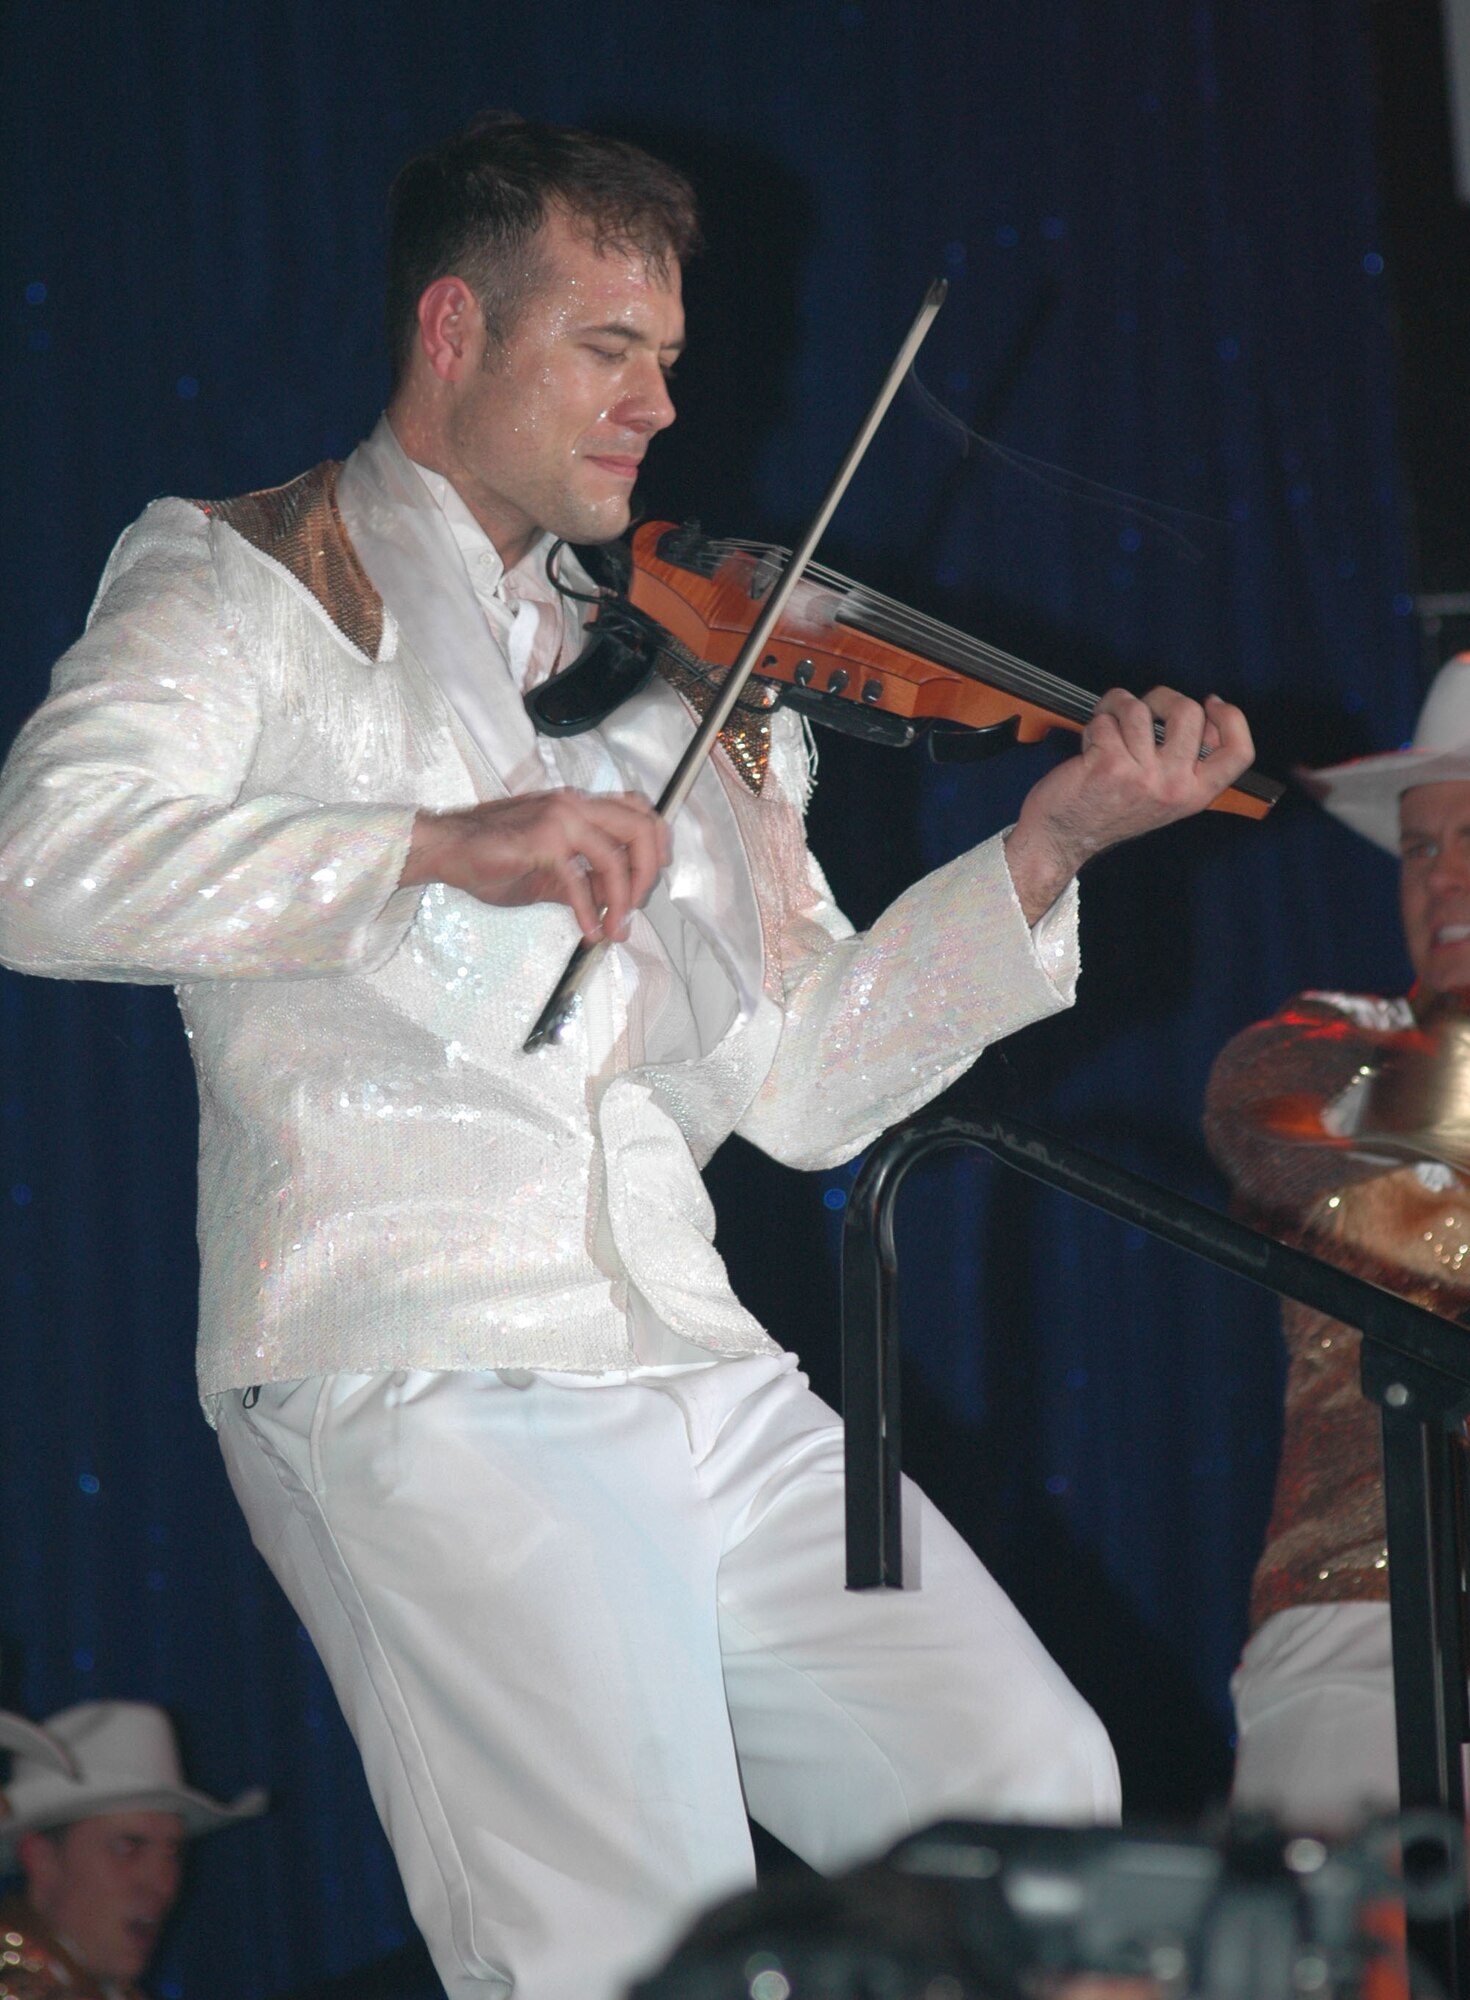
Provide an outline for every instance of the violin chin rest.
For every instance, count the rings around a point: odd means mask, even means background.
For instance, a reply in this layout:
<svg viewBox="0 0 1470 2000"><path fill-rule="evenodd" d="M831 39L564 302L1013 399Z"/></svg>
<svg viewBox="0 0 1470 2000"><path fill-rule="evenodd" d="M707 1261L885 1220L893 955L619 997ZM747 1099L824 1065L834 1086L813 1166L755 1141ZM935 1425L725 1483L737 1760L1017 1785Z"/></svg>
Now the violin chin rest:
<svg viewBox="0 0 1470 2000"><path fill-rule="evenodd" d="M554 737L574 736L596 727L619 706L642 689L652 672L662 632L632 607L621 603L613 614L606 608L590 631L584 649L568 667L528 692L524 702L537 732Z"/></svg>

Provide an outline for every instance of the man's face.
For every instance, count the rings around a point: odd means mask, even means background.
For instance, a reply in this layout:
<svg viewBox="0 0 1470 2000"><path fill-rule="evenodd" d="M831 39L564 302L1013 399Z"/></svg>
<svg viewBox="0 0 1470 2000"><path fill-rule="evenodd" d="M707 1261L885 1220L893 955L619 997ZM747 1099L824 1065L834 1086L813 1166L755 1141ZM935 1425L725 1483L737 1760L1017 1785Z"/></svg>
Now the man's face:
<svg viewBox="0 0 1470 2000"><path fill-rule="evenodd" d="M479 364L453 383L444 416L445 471L510 566L545 529L573 541L596 543L617 537L628 525L633 487L650 438L674 420L666 377L684 342L684 325L678 265L657 271L636 251L597 251L566 216L553 210L537 242L545 265L544 280L524 303L506 343L479 348Z"/></svg>
<svg viewBox="0 0 1470 2000"><path fill-rule="evenodd" d="M1404 794L1400 803L1400 908L1405 941L1417 979L1438 993L1470 988L1470 780L1453 780L1419 786Z"/></svg>
<svg viewBox="0 0 1470 2000"><path fill-rule="evenodd" d="M134 1980L144 1971L179 1891L183 1822L176 1813L133 1811L88 1818L65 1829L57 1840L34 1835L21 1842L21 1861L33 1907L83 1967L99 1979Z"/></svg>

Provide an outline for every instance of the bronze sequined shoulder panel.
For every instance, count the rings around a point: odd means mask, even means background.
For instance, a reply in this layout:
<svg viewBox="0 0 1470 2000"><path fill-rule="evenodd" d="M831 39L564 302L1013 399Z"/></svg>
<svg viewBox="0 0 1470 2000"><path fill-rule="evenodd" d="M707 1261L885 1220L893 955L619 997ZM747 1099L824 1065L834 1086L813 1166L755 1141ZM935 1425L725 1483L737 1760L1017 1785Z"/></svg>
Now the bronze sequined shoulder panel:
<svg viewBox="0 0 1470 2000"><path fill-rule="evenodd" d="M738 776L752 793L760 795L769 767L771 740L769 715L741 697L736 704L729 721L716 738ZM658 673L686 702L702 720L719 691L720 684L673 636L660 648L655 662Z"/></svg>
<svg viewBox="0 0 1470 2000"><path fill-rule="evenodd" d="M284 485L220 501L194 502L205 514L226 524L250 544L280 563L316 597L335 626L368 658L376 658L385 621L382 600L366 574L340 518L335 498L340 464L328 460ZM770 757L769 717L742 701L718 740L743 783L758 796L765 781ZM704 716L719 686L673 642L658 653L657 670L700 716Z"/></svg>
<svg viewBox="0 0 1470 2000"><path fill-rule="evenodd" d="M383 634L384 614L382 600L366 574L341 521L336 502L339 463L327 460L287 484L225 500L195 502L205 514L226 524L256 548L278 562L312 593L338 630L369 659L376 658Z"/></svg>

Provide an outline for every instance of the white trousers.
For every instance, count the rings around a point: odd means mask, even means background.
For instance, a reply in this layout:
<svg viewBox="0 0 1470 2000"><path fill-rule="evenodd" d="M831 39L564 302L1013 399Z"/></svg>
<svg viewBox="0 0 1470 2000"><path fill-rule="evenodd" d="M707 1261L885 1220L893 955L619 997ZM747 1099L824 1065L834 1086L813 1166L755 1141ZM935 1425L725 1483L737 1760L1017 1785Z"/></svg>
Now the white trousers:
<svg viewBox="0 0 1470 2000"><path fill-rule="evenodd" d="M572 1388L549 1378L403 1371L262 1387L255 1408L226 1397L220 1427L227 1467L256 1542L316 1643L355 1737L411 1903L451 1999L602 2000L656 1961L695 1913L753 1879L746 1811L818 1868L842 1866L941 1814L1091 1821L1118 1813L1117 1766L1100 1725L960 1538L912 1487L905 1497L923 1581L899 1594L845 1591L841 1425L786 1357L755 1357L660 1380Z"/></svg>
<svg viewBox="0 0 1470 2000"><path fill-rule="evenodd" d="M1238 1730L1232 1801L1238 1808L1271 1812L1290 1828L1329 1833L1349 1831L1370 1814L1398 1811L1398 1776L1389 1609L1386 1603L1344 1602L1293 1607L1270 1616L1248 1642L1231 1684Z"/></svg>

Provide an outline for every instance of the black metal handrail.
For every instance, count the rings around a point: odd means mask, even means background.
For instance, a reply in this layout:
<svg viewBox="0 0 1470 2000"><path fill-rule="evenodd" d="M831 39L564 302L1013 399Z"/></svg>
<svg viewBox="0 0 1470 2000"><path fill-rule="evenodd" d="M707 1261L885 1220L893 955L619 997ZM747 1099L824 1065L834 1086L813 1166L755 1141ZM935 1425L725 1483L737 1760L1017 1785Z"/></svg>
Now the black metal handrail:
<svg viewBox="0 0 1470 2000"><path fill-rule="evenodd" d="M910 1168L928 1155L955 1148L982 1149L1004 1163L1211 1263L1362 1331L1362 1388L1381 1410L1401 1800L1403 1808L1428 1807L1464 1818L1461 1748L1470 1735L1466 1696L1466 1512L1460 1428L1470 1410L1470 1332L1394 1294L1047 1133L998 1112L927 1112L892 1129L870 1152L850 1196L841 1246L848 1588L902 1587L900 1370L896 1311L898 1263L893 1226L895 1201ZM1457 2000L1470 2000L1470 1928L1464 1915L1411 1926L1411 1940Z"/></svg>

